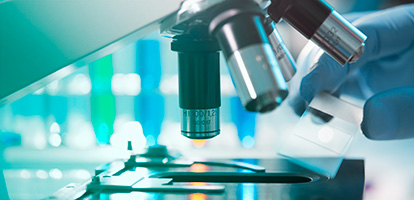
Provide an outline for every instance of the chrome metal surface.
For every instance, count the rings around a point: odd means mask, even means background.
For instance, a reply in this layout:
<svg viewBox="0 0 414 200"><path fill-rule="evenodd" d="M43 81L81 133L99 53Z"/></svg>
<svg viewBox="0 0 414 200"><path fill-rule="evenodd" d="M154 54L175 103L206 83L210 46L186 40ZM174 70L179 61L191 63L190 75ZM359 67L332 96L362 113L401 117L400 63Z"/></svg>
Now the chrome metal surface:
<svg viewBox="0 0 414 200"><path fill-rule="evenodd" d="M273 24L274 30L268 37L269 42L271 45L277 61L279 65L283 75L286 81L289 81L293 76L296 72L296 69L294 60L288 49L284 43L279 33Z"/></svg>
<svg viewBox="0 0 414 200"><path fill-rule="evenodd" d="M189 21L192 21L196 16L202 12L207 10L227 0L184 0L181 5L180 9L177 13L170 16L162 22L161 27L161 34L170 37L181 34L187 29L189 25ZM264 11L270 4L270 0L254 0ZM197 23L205 23L201 19L197 19Z"/></svg>
<svg viewBox="0 0 414 200"><path fill-rule="evenodd" d="M182 4L180 9L177 14L177 20L178 22L182 22L189 19L194 16L198 13L206 10L209 8L218 4L225 1L226 0L184 0Z"/></svg>
<svg viewBox="0 0 414 200"><path fill-rule="evenodd" d="M242 162L228 161L219 162L209 161L196 161L193 163L203 164L209 166L216 166L231 167L238 168L255 172L265 172L265 168L261 166L247 163Z"/></svg>
<svg viewBox="0 0 414 200"><path fill-rule="evenodd" d="M362 33L335 11L333 11L323 23L316 32L311 39L314 42L318 45L323 49L334 59L340 64L343 65L348 62L356 62L363 53L364 43L367 37Z"/></svg>
<svg viewBox="0 0 414 200"><path fill-rule="evenodd" d="M280 104L286 97L288 93L285 80L277 62L270 44L266 44L262 43L248 46L233 53L228 60L229 68L237 93L240 98L243 105L248 111L261 112L266 112L272 110Z"/></svg>
<svg viewBox="0 0 414 200"><path fill-rule="evenodd" d="M161 34L168 37L172 37L176 35L180 35L184 33L188 29L189 25L189 21L195 17L200 13L216 5L225 1L226 0L184 0L182 3L180 8L178 12L170 16L165 20L161 23L160 30ZM206 23L199 19L198 19L197 23Z"/></svg>
<svg viewBox="0 0 414 200"><path fill-rule="evenodd" d="M220 108L213 108L209 109L182 109L181 116L181 129L182 135L192 139L204 139L211 138L220 134Z"/></svg>

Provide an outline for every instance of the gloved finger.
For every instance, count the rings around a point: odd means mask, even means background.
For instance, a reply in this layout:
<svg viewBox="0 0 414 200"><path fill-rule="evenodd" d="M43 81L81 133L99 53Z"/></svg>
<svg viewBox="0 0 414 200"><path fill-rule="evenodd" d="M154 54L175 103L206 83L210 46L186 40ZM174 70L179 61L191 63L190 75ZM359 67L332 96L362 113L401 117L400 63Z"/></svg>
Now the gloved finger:
<svg viewBox="0 0 414 200"><path fill-rule="evenodd" d="M349 66L352 68L359 68L368 62L390 56L399 54L411 48L414 48L414 37L411 36L414 32L414 4L399 6L376 12L360 18L352 23L367 36L367 40L365 42L364 54L360 57L359 61Z"/></svg>
<svg viewBox="0 0 414 200"><path fill-rule="evenodd" d="M366 63L361 69L350 74L348 76L345 83L341 85L341 93L346 93L347 95L362 99L366 99L377 93L396 88L410 86L414 86L414 63L413 61L414 49L404 52L400 55L394 55L379 60Z"/></svg>
<svg viewBox="0 0 414 200"><path fill-rule="evenodd" d="M302 50L299 55L296 63L297 69L298 69L296 73L288 83L289 85L289 95L288 100L289 104L294 110L297 115L301 116L307 107L307 103L302 97L299 90L302 79L305 75L309 73L309 66L314 62L317 55L323 52L319 47L312 42L308 42Z"/></svg>
<svg viewBox="0 0 414 200"><path fill-rule="evenodd" d="M350 22L352 22L364 16L371 14L375 12L378 12L376 11L363 11L361 12L355 12L344 14L343 17Z"/></svg>
<svg viewBox="0 0 414 200"><path fill-rule="evenodd" d="M301 97L299 93L294 93L296 94L292 94L288 95L290 96L288 100L289 105L292 107L296 115L301 116L303 114L307 107L308 103Z"/></svg>
<svg viewBox="0 0 414 200"><path fill-rule="evenodd" d="M414 48L414 38L412 34L414 33L414 4L410 4L379 11L359 18L352 23L365 34L367 35L367 39L365 42L365 48L364 53L358 61L354 63L344 65L343 68L339 68L335 61L326 54L322 54L319 59L319 61L313 68L319 69L320 72L310 73L306 78L312 81L313 77L320 78L320 74L327 73L326 75L330 80L326 82L324 81L319 81L313 88L317 91L321 89L317 86L322 86L324 91L332 91L339 87L339 83L343 83L348 73L355 69L359 69L367 63L375 60L384 59L390 56L399 55L406 53L410 54ZM315 93L311 91L306 94L302 94L306 100L312 99ZM302 87L306 90L312 87ZM311 85L302 83L301 87L305 85ZM337 83L332 86L331 83ZM389 65L394 67L396 65Z"/></svg>
<svg viewBox="0 0 414 200"><path fill-rule="evenodd" d="M410 34L414 32L413 19L412 21L414 4L392 8L371 14L367 16L361 17L354 23L358 28L368 36L365 48L365 52L356 63L347 64L342 67L326 54L317 54L317 56L303 54L303 50L299 57L297 66L303 68L299 63L301 57L305 57L307 62L313 58L318 61L314 64L306 65L304 66L312 66L311 69L315 69L306 76L302 81L300 85L300 95L304 100L309 102L318 92L323 91L331 93L337 90L345 81L349 73L365 65L372 60L400 53L412 46L414 40ZM291 100L297 114L305 107L306 103L301 102L300 98L296 97ZM295 76L301 76L299 73Z"/></svg>
<svg viewBox="0 0 414 200"><path fill-rule="evenodd" d="M348 64L346 64L342 67L335 61L325 53L321 55L316 63L312 65L312 71L303 78L300 87L300 94L306 101L310 102L316 94L320 92L320 91L324 91L330 93L334 93L346 79L348 72Z"/></svg>
<svg viewBox="0 0 414 200"><path fill-rule="evenodd" d="M301 95L299 91L301 82L303 77L307 75L315 66L314 62L324 53L319 47L312 42L308 42L301 52L297 60L298 71L293 78L289 83L290 93L288 101L290 105L294 110L297 115L302 115L306 109L308 104L305 100ZM363 12L350 13L343 16L349 21L353 21L359 18L372 13L376 11L367 11ZM339 91L334 95L339 97ZM310 65L314 65L312 68ZM309 95L312 96L314 95Z"/></svg>
<svg viewBox="0 0 414 200"><path fill-rule="evenodd" d="M343 67L341 66L329 56L321 49L311 42L309 42L302 51L299 56L297 62L297 66L301 66L290 82L290 87L291 95L290 93L289 103L294 110L296 114L301 115L305 110L308 104L316 94L322 91L333 93L338 89L341 83L345 80L347 72L347 64ZM335 95L338 96L339 92Z"/></svg>
<svg viewBox="0 0 414 200"><path fill-rule="evenodd" d="M386 57L379 60L371 62L362 67L360 71L362 75L365 79L367 85L373 93L376 93L395 88L407 86L414 86L414 48L412 48L400 54Z"/></svg>
<svg viewBox="0 0 414 200"><path fill-rule="evenodd" d="M404 139L414 137L414 87L403 87L376 94L365 103L363 121L361 124L361 129L366 137L371 139L378 140Z"/></svg>

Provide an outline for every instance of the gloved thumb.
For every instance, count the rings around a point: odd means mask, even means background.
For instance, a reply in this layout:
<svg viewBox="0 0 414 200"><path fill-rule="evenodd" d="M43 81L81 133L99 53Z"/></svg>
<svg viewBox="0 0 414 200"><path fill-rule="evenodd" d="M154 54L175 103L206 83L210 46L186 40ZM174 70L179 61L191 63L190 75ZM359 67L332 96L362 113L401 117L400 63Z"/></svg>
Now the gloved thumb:
<svg viewBox="0 0 414 200"><path fill-rule="evenodd" d="M365 136L369 138L369 139L380 140L405 139L414 137L414 87L404 87L400 88L394 89L379 93L368 99L364 106L364 114L363 121L361 124L361 129Z"/></svg>

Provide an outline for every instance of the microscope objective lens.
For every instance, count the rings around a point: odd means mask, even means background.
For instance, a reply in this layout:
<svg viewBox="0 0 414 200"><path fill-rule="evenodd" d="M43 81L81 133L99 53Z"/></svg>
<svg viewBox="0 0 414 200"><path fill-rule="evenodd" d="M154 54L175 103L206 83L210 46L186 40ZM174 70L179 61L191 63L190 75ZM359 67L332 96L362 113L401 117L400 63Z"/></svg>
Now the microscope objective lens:
<svg viewBox="0 0 414 200"><path fill-rule="evenodd" d="M219 114L220 108L213 108L211 109L182 109L181 115L182 123L182 135L183 135L191 139L206 139L214 137L220 133L220 121Z"/></svg>

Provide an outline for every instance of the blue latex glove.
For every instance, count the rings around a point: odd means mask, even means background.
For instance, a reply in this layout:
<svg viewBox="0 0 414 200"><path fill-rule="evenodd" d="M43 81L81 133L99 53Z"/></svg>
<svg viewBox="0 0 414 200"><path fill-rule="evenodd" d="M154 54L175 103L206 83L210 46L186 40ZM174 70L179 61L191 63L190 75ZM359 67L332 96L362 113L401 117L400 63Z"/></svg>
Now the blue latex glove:
<svg viewBox="0 0 414 200"><path fill-rule="evenodd" d="M367 137L373 139L398 139L414 137L414 50L414 4L409 4L380 11L363 16L360 14L347 17L360 30L368 37L365 43L365 52L357 62L350 64L346 64L342 67L315 45L310 43L302 51L297 61L298 73L292 80L291 86L292 96L290 102L299 115L306 107L306 102L310 102L318 92L323 91L337 95L344 91L342 88L347 88L347 92L352 95L366 98L371 97L364 106L364 118L360 128ZM364 78L365 93L361 93L357 90L353 80Z"/></svg>

